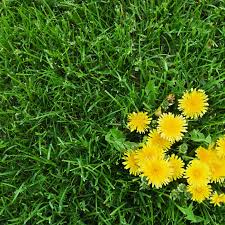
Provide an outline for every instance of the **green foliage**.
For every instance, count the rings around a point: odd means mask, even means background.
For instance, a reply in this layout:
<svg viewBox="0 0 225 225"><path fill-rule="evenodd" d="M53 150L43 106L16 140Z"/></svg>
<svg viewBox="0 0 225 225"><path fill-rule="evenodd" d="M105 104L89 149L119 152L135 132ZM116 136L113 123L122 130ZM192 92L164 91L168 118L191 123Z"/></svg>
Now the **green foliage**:
<svg viewBox="0 0 225 225"><path fill-rule="evenodd" d="M122 150L133 145L126 140L126 147L120 143L125 140L119 131L124 129L127 113L145 108L151 113L171 91L178 97L186 88L201 87L210 97L210 110L202 120L202 124L193 123L191 130L202 128L201 133L208 134L209 129L212 137L222 134L225 122L223 113L225 104L224 71L225 49L224 40L225 34L224 1L206 0L202 1L188 0L180 1L164 0L160 1L150 0L141 1L97 0L76 1L64 0L2 0L0 4L0 148L1 155L0 164L0 224L20 225L25 224L97 224L101 225L110 224L187 224L193 220L175 206L173 201L163 194L150 189L139 190L139 181L131 181L119 160ZM224 209L201 205L196 205L194 215L198 215L210 224L224 224ZM198 133L193 136L196 141L202 138Z"/></svg>
<svg viewBox="0 0 225 225"><path fill-rule="evenodd" d="M134 142L126 141L126 138L122 131L117 130L119 129L111 128L107 134L106 133L105 139L111 146L111 147L116 149L117 150L121 152L123 152L128 149L134 149L138 147L139 146L138 144Z"/></svg>
<svg viewBox="0 0 225 225"><path fill-rule="evenodd" d="M190 132L190 136L191 135L190 139L195 142L199 142L204 143L208 145L212 142L211 137L209 134L206 138L205 135L198 130L194 129L194 130Z"/></svg>
<svg viewBox="0 0 225 225"><path fill-rule="evenodd" d="M185 215L187 220L188 220L192 223L199 223L205 220L203 219L205 218L203 218L199 216L194 215L193 210L193 206L191 203L189 206L185 208L180 206L176 205L179 210Z"/></svg>

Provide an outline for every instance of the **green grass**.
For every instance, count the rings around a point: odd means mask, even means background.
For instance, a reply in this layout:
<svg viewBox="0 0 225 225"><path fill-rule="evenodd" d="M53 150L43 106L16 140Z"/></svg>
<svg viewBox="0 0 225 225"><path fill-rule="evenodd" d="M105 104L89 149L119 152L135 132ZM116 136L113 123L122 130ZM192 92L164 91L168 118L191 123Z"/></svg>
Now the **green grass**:
<svg viewBox="0 0 225 225"><path fill-rule="evenodd" d="M88 0L84 1L68 0L37 0L33 1L3 0L0 4L0 144L1 153L0 174L0 223L13 225L30 224L97 224L101 225L118 224L136 225L165 224L187 224L191 222L179 206L187 210L192 202L172 201L168 196L170 188L165 188L164 191L141 187L141 182L123 169L121 158L122 150L114 144L115 138L111 133L111 128L117 128L125 133L129 141L131 137L126 128L126 118L128 112L144 109L152 113L168 94L172 92L180 97L183 91L194 87L204 89L209 97L210 109L199 123L193 123L190 128L197 128L206 135L210 134L215 139L224 132L225 88L225 4L223 0L161 0L131 0L127 1L111 0ZM193 204L191 212L202 218L200 224L225 225L224 209L205 204Z"/></svg>

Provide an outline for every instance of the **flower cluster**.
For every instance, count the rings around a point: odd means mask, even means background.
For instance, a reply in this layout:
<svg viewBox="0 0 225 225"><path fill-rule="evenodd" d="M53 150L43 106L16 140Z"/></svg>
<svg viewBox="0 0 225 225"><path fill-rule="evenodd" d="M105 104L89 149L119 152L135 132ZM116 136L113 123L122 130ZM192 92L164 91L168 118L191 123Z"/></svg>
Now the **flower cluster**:
<svg viewBox="0 0 225 225"><path fill-rule="evenodd" d="M193 200L200 202L210 197L212 190L211 183L217 183L221 184L224 180L225 176L225 157L221 154L225 149L225 144L223 148L222 146L225 142L225 138L223 137L218 140L216 146L212 146L207 149L200 146L200 147L196 149L196 158L192 159L188 164L185 174L185 178L187 179L188 186L188 190L192 195ZM219 196L216 192L212 195L211 200L215 205L219 205L225 201L225 194L220 194ZM215 202L215 196L217 197Z"/></svg>
<svg viewBox="0 0 225 225"><path fill-rule="evenodd" d="M129 170L130 174L138 176L145 177L149 185L156 188L161 188L169 183L182 178L182 182L187 182L186 192L190 193L193 201L201 202L206 199L210 199L211 203L218 206L225 202L225 194L213 191L214 182L220 184L224 181L225 175L225 135L217 140L216 145L210 145L207 149L201 146L196 149L194 158L187 154L179 156L172 147L175 143L182 140L188 128L188 119L196 119L203 116L206 112L208 108L208 98L203 90L192 89L184 93L182 97L178 101L178 108L182 114L174 114L170 112L166 112L162 113L160 107L156 110L155 115L159 117L156 122L156 126L150 124L154 121L146 112L134 112L128 115L128 128L131 132L135 131L141 134L145 133L145 141L141 142L138 149L129 150L125 152L123 165ZM174 104L174 95L168 95L167 100L170 104ZM186 155L190 161L184 161Z"/></svg>

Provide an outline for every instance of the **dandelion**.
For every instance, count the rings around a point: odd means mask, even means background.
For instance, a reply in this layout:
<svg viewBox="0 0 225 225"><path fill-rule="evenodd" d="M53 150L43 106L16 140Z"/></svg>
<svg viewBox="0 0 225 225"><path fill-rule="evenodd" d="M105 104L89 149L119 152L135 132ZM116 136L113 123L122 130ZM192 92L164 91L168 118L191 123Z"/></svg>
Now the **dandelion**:
<svg viewBox="0 0 225 225"><path fill-rule="evenodd" d="M186 169L185 174L185 178L187 178L188 183L192 185L197 185L195 184L201 185L205 185L209 182L210 176L210 170L208 166L208 165L203 162L202 162L199 160L195 159L191 161Z"/></svg>
<svg viewBox="0 0 225 225"><path fill-rule="evenodd" d="M217 153L219 157L224 157L225 159L225 136L224 136L220 138L219 138L216 144L217 144L216 149Z"/></svg>
<svg viewBox="0 0 225 225"><path fill-rule="evenodd" d="M211 175L211 182L218 182L220 183L224 181L225 173L225 160L215 156L213 159L208 162L208 165L210 169Z"/></svg>
<svg viewBox="0 0 225 225"><path fill-rule="evenodd" d="M219 182L219 183L223 182L225 175L225 159L218 156L216 151L212 149L206 149L202 147L200 147L196 150L196 154L199 160L204 163L207 164L210 170L210 181L213 182Z"/></svg>
<svg viewBox="0 0 225 225"><path fill-rule="evenodd" d="M216 192L214 192L210 199L211 200L210 203L213 204L215 205L213 206L221 206L221 203L225 203L224 199L225 201L225 194L224 193L220 194L219 194Z"/></svg>
<svg viewBox="0 0 225 225"><path fill-rule="evenodd" d="M130 174L137 175L140 173L139 167L136 160L136 151L132 150L133 151L128 151L124 153L124 158L123 156L124 161L123 164L125 167L125 169L128 169L130 173Z"/></svg>
<svg viewBox="0 0 225 225"><path fill-rule="evenodd" d="M142 133L144 133L148 128L149 123L150 125L151 120L152 119L148 117L147 112L137 112L139 113L134 112L128 115L128 128L129 128L131 132L135 130L137 130L137 132Z"/></svg>
<svg viewBox="0 0 225 225"><path fill-rule="evenodd" d="M162 137L172 142L181 140L183 136L183 133L187 131L186 129L187 123L184 117L180 115L177 115L177 116L171 113L165 113L159 118L158 123L158 130Z"/></svg>
<svg viewBox="0 0 225 225"><path fill-rule="evenodd" d="M173 156L170 156L169 160L170 166L172 169L172 179L174 180L178 179L182 177L184 173L184 162L179 157L174 154L171 155Z"/></svg>
<svg viewBox="0 0 225 225"><path fill-rule="evenodd" d="M206 149L201 146L196 149L196 154L197 158L203 162L207 163L213 160L216 155L216 152L215 151L210 149L211 150Z"/></svg>
<svg viewBox="0 0 225 225"><path fill-rule="evenodd" d="M151 131L147 140L147 145L154 146L156 148L164 150L167 150L171 147L172 143L168 140L162 137L159 132L155 129L156 130Z"/></svg>
<svg viewBox="0 0 225 225"><path fill-rule="evenodd" d="M164 153L162 149L155 148L154 146L148 145L144 145L142 149L141 149L137 152L135 157L136 159L137 164L141 167L141 166L145 160L147 160L155 158L163 159L164 155Z"/></svg>
<svg viewBox="0 0 225 225"><path fill-rule="evenodd" d="M145 176L147 178L149 185L150 183L153 187L160 188L164 185L167 185L171 180L172 170L168 161L162 159L154 158L155 159L150 159L143 162L142 168L143 176Z"/></svg>
<svg viewBox="0 0 225 225"><path fill-rule="evenodd" d="M204 91L200 89L199 90L193 89L189 92L188 91L184 93L182 97L179 101L179 107L178 105L179 110L181 110L183 114L184 115L188 118L192 118L197 119L195 118L202 117L206 112L208 107L208 103L207 102L208 98Z"/></svg>
<svg viewBox="0 0 225 225"><path fill-rule="evenodd" d="M200 203L204 200L208 198L209 198L210 195L212 190L210 185L188 185L187 190L192 196L192 200L195 201L196 201Z"/></svg>

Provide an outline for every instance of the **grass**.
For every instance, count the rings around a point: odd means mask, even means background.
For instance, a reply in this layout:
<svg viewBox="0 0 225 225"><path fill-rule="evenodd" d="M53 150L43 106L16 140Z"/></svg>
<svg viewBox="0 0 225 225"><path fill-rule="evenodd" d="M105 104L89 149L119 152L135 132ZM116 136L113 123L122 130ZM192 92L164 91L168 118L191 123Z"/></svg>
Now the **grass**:
<svg viewBox="0 0 225 225"><path fill-rule="evenodd" d="M121 159L122 151L116 135L112 134L112 128L117 128L130 137L126 128L127 112L144 109L152 113L170 92L180 96L184 90L194 87L204 89L209 96L210 110L200 123L192 126L215 138L224 133L225 77L225 17L225 4L223 0L182 1L174 0L149 1L89 0L84 1L66 0L41 0L31 1L3 0L0 4L0 138L1 160L0 169L0 223L13 225L30 224L100 224L141 224L188 224L193 221L202 224L225 224L224 215L224 208L213 207L209 205L172 201L168 196L169 190L159 191L144 187L140 188L140 180L130 176L123 168Z"/></svg>

